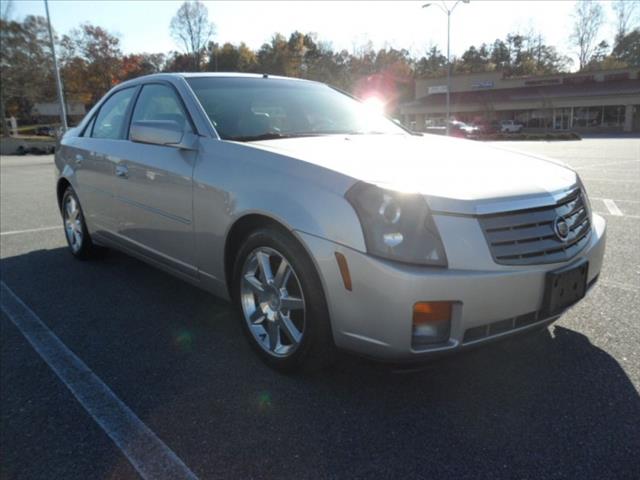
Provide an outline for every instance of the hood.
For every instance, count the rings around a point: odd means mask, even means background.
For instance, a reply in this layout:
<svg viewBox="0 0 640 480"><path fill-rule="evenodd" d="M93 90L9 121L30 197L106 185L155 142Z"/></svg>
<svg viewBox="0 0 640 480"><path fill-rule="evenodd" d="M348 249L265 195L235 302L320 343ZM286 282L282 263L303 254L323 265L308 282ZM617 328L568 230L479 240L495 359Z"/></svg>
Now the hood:
<svg viewBox="0 0 640 480"><path fill-rule="evenodd" d="M555 197L575 185L578 181L575 172L555 161L491 146L475 141L455 139L433 135L416 136L410 135L332 135L263 141L247 144L253 147L284 155L329 169L359 180L397 191L419 193L426 195L432 209L460 213L478 214L505 210L505 202L520 209L555 203Z"/></svg>

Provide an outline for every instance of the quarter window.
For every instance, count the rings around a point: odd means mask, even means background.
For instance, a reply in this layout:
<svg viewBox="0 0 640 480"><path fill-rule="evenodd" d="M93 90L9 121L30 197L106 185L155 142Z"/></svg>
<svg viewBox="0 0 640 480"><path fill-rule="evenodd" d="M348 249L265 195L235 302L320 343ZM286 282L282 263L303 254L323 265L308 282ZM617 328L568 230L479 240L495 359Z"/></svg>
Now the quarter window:
<svg viewBox="0 0 640 480"><path fill-rule="evenodd" d="M116 139L122 139L123 135L125 119L128 106L132 98L134 92L134 88L128 88L117 92L110 97L102 106L96 118L91 137L95 138Z"/></svg>
<svg viewBox="0 0 640 480"><path fill-rule="evenodd" d="M132 118L132 123L138 121L171 121L177 123L181 129L191 131L190 125L183 107L174 90L169 86L158 84L150 84L144 86L137 100Z"/></svg>

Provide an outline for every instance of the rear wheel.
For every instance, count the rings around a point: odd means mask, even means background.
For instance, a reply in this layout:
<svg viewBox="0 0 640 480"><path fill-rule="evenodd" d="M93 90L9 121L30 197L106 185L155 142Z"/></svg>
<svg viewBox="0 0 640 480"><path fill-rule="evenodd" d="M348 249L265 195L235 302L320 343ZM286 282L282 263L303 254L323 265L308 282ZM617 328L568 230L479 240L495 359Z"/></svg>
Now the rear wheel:
<svg viewBox="0 0 640 480"><path fill-rule="evenodd" d="M265 227L250 234L240 249L236 259L234 271L234 299L242 319L243 330L254 348L267 364L282 371L305 370L316 370L327 365L333 357L333 346L326 303L318 275L313 264L300 244L286 232L274 227Z"/></svg>
<svg viewBox="0 0 640 480"><path fill-rule="evenodd" d="M77 258L83 260L95 257L104 252L104 248L94 245L91 239L85 223L83 212L76 194L71 186L68 186L63 195L61 204L63 221L66 237L70 252Z"/></svg>

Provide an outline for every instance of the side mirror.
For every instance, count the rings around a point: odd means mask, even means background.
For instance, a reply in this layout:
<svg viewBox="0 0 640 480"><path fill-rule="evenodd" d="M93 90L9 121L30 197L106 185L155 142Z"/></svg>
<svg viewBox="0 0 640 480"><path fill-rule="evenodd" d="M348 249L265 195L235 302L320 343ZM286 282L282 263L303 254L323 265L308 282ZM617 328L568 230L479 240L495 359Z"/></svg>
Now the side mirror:
<svg viewBox="0 0 640 480"><path fill-rule="evenodd" d="M132 123L130 131L130 140L134 142L174 147L182 149L192 150L196 149L195 144L197 137L191 133L183 130L178 123L172 120L149 120L145 121L138 121Z"/></svg>

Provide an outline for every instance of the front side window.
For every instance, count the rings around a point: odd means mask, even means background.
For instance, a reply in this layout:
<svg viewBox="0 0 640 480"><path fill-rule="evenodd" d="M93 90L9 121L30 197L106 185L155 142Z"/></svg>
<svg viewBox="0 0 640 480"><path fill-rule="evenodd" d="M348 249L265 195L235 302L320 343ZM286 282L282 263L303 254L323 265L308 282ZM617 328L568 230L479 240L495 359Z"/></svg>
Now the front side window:
<svg viewBox="0 0 640 480"><path fill-rule="evenodd" d="M170 121L174 122L183 130L191 130L186 114L181 103L174 90L170 86L159 84L150 84L144 86L136 103L132 118L132 123L139 121Z"/></svg>
<svg viewBox="0 0 640 480"><path fill-rule="evenodd" d="M266 136L272 138L337 134L407 134L404 130L372 108L323 84L293 80L267 78L197 77L187 80L220 136L226 140L249 141Z"/></svg>
<svg viewBox="0 0 640 480"><path fill-rule="evenodd" d="M134 88L127 88L113 94L101 107L94 124L91 137L95 138L116 139L120 139L124 138L124 127L126 112L135 90Z"/></svg>

